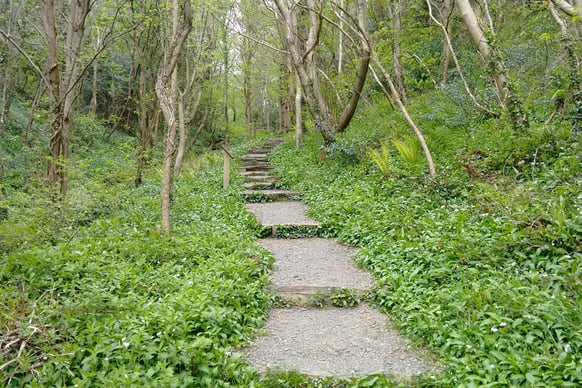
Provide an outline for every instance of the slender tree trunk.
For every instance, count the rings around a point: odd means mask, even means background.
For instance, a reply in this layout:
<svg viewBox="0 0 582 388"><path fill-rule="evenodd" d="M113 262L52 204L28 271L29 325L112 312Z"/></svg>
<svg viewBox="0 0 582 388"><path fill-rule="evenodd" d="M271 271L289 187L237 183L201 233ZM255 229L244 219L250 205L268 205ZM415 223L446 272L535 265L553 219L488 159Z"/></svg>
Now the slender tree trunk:
<svg viewBox="0 0 582 388"><path fill-rule="evenodd" d="M59 182L61 198L65 196L67 191L67 167L69 155L69 141L72 124L75 100L79 74L78 62L84 34L86 18L91 9L91 0L70 1L68 11L68 21L65 38L65 50L64 67L62 75L63 80L61 83L61 69L59 65L59 50L57 28L55 14L55 4L53 0L39 0L43 9L42 19L47 40L48 54L48 60L47 65L49 98L51 102L51 137L49 145L49 155L47 169L47 180L49 185L55 187Z"/></svg>
<svg viewBox="0 0 582 388"><path fill-rule="evenodd" d="M89 112L92 116L96 115L97 109L97 88L98 84L97 80L98 74L98 59L95 59L93 63L93 70L92 91L92 96L90 102L89 108Z"/></svg>
<svg viewBox="0 0 582 388"><path fill-rule="evenodd" d="M507 69L500 53L499 49L491 46L488 41L483 27L477 18L469 0L455 0L455 2L465 25L473 42L482 58L483 62L488 66L488 72L493 78L501 105L507 112L513 126L516 131L520 131L528 126L527 118L519 98L513 90L509 82ZM494 31L490 31L489 34L494 34Z"/></svg>
<svg viewBox="0 0 582 388"><path fill-rule="evenodd" d="M408 123L417 137L420 143L426 158L431 178L435 179L437 175L434 163L429 149L422 133L416 125L398 94L398 91L388 72L384 69L375 52L372 49L372 57L374 62L381 72L386 80L392 93L394 99L405 119Z"/></svg>
<svg viewBox="0 0 582 388"><path fill-rule="evenodd" d="M0 91L0 199L3 199L5 194L4 185L4 168L3 151L1 139L3 138L4 130L7 122L7 118L9 110L8 102L10 98L9 95L12 86L10 80L9 71L8 66L4 66L2 70L3 71L2 78L2 88ZM8 57L8 53L6 53L6 57Z"/></svg>
<svg viewBox="0 0 582 388"><path fill-rule="evenodd" d="M440 12L441 16L441 22L443 26L443 30L445 34L445 42L443 45L442 53L441 72L441 80L442 84L448 84L448 75L450 66L451 52L451 45L447 43L452 41L452 24L450 21L450 17L452 10L452 0L443 0L443 6Z"/></svg>
<svg viewBox="0 0 582 388"><path fill-rule="evenodd" d="M370 62L370 52L365 40L362 40L362 53L360 59L360 65L351 92L351 96L338 122L337 129L338 132L342 132L346 129L355 113L360 98L361 92L364 86L366 80ZM361 31L365 31L368 27L367 16L367 0L358 0L358 26Z"/></svg>
<svg viewBox="0 0 582 388"><path fill-rule="evenodd" d="M566 54L569 69L570 85L573 94L574 102L574 113L572 116L573 129L576 134L579 130L582 119L582 82L580 78L578 60L574 46L575 42L574 38L568 30L567 24L557 13L553 3L550 1L548 4L551 15L560 28L564 45L564 50ZM579 2L582 7L582 1L577 0L577 5ZM552 115L558 110L558 106Z"/></svg>
<svg viewBox="0 0 582 388"><path fill-rule="evenodd" d="M343 70L343 60L344 62L343 53L344 45L343 38L344 38L342 33L340 33L338 37L338 74L341 74ZM340 18L339 23L340 30L344 30L344 22L343 18ZM345 0L339 0L339 4L342 9L345 7Z"/></svg>
<svg viewBox="0 0 582 388"><path fill-rule="evenodd" d="M401 98L403 103L407 105L407 97L404 82L404 78L402 62L401 42L402 26L401 18L403 11L403 3L399 0L393 0L393 6L391 10L392 16L393 37L392 42L393 43L392 50L393 57L392 68L393 80Z"/></svg>
<svg viewBox="0 0 582 388"><path fill-rule="evenodd" d="M142 182L144 169L147 156L149 143L148 134L149 130L147 120L147 77L146 60L141 41L145 26L142 20L136 30L135 41L135 45L139 63L138 88L138 107L137 111L138 121L139 148L137 156L137 164L135 182L136 187L140 186ZM140 2L141 12L145 14L145 4L143 0Z"/></svg>
<svg viewBox="0 0 582 388"><path fill-rule="evenodd" d="M297 7L288 0L276 0L276 4L285 29L285 40L288 51L289 50L293 65L302 89L302 93L309 111L314 121L316 126L320 128L325 139L329 141L333 130L331 110L323 98L321 93L318 89L319 85L317 78L317 68L314 56L314 51L318 43L321 26L321 20L320 15L316 13L315 4L314 0L307 0L307 4L309 15L309 24L308 37L305 42L300 42L299 24L297 18Z"/></svg>
<svg viewBox="0 0 582 388"><path fill-rule="evenodd" d="M190 0L185 0L183 10L183 21L175 28L165 62L162 67L158 72L155 89L158 96L161 110L167 126L165 142L166 146L163 158L162 171L161 204L161 224L163 233L169 234L171 229L170 218L170 199L172 187L172 166L176 148L175 144L176 134L175 99L175 90L172 89L172 83L171 79L175 71L178 58L184 43L192 29L192 17L191 13ZM178 0L173 0L174 16L177 12L178 6Z"/></svg>
<svg viewBox="0 0 582 388"><path fill-rule="evenodd" d="M299 78L296 74L295 87L295 139L296 147L299 148L301 143L303 133L302 110L302 89Z"/></svg>
<svg viewBox="0 0 582 388"><path fill-rule="evenodd" d="M246 47L247 52L244 53L243 58L243 93L245 104L245 116L247 127L248 134L249 138L254 138L256 134L255 129L255 124L253 119L252 104L252 54L249 47Z"/></svg>
<svg viewBox="0 0 582 388"><path fill-rule="evenodd" d="M178 100L178 120L179 136L179 140L176 158L174 165L174 176L179 177L182 167L186 149L187 139L187 135L185 119L184 111L183 94L180 93Z"/></svg>
<svg viewBox="0 0 582 388"><path fill-rule="evenodd" d="M97 97L98 79L98 75L99 63L98 58L95 58L93 62L93 68L92 91L92 96L90 102L89 109L89 113L94 116L97 111ZM98 50L101 45L101 38L100 31L97 26L95 31L96 31L94 39L94 49Z"/></svg>
<svg viewBox="0 0 582 388"><path fill-rule="evenodd" d="M224 54L224 75L223 73L224 81L224 120L228 128L229 118L228 110L229 82L229 73L228 75L229 67L229 56L228 35L228 31L225 27L224 34L223 42L224 48L223 46Z"/></svg>

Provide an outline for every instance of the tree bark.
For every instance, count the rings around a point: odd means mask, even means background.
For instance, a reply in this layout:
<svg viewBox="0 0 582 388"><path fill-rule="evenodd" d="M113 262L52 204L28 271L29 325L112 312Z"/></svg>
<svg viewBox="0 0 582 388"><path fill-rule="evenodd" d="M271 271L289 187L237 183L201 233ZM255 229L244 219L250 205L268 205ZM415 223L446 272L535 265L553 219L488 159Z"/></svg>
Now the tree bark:
<svg viewBox="0 0 582 388"><path fill-rule="evenodd" d="M68 11L68 22L66 27L64 48L65 48L64 68L62 74L59 59L59 47L54 0L39 0L42 11L42 19L47 41L48 54L47 69L47 88L49 92L50 108L51 113L50 118L51 138L49 144L49 155L47 169L47 182L52 188L59 184L61 197L65 197L67 190L67 167L69 155L69 141L72 124L75 100L77 96L75 92L80 77L78 64L85 28L86 18L92 8L90 0L70 1Z"/></svg>
<svg viewBox="0 0 582 388"><path fill-rule="evenodd" d="M301 143L303 133L302 110L302 99L303 101L302 93L302 89L299 78L296 74L295 89L295 134L294 138L295 138L296 147L299 148Z"/></svg>
<svg viewBox="0 0 582 388"><path fill-rule="evenodd" d="M452 12L452 0L444 0L442 9L440 10L441 18L441 22L443 26L443 31L445 34L445 44L443 44L442 54L441 69L441 80L442 84L448 84L448 75L450 66L451 52L451 44L448 43L452 41L452 24L450 21L450 16Z"/></svg>
<svg viewBox="0 0 582 388"><path fill-rule="evenodd" d="M243 62L242 66L243 78L243 95L245 103L245 117L247 126L247 130L249 138L254 138L256 134L255 124L253 119L252 100L252 60L253 54L249 46L245 44L245 50L243 54Z"/></svg>
<svg viewBox="0 0 582 388"><path fill-rule="evenodd" d="M183 18L182 22L175 29L167 56L163 65L158 72L157 76L155 89L159 100L161 110L167 126L165 141L166 146L163 158L162 171L161 204L161 225L163 233L169 234L171 229L170 218L170 199L172 187L172 166L176 149L175 143L176 135L175 99L174 101L175 94L170 84L172 76L175 70L179 55L182 49L184 43L192 29L192 18L190 4L190 0L184 2ZM178 0L173 0L173 5L174 9L178 9Z"/></svg>
<svg viewBox="0 0 582 388"><path fill-rule="evenodd" d="M291 58L298 79L302 89L302 94L311 116L314 120L316 126L320 128L325 139L329 140L331 135L333 121L331 111L321 94L317 77L317 68L314 56L314 51L318 43L321 26L321 19L315 8L315 4L314 0L306 0L309 16L309 23L308 38L303 42L300 41L299 26L297 16L298 7L293 3L288 0L275 0L280 17L285 29L285 42Z"/></svg>
<svg viewBox="0 0 582 388"><path fill-rule="evenodd" d="M92 90L92 95L89 106L89 113L94 116L96 115L97 109L97 88L98 84L97 80L98 72L98 59L95 59L93 63L93 69Z"/></svg>
<svg viewBox="0 0 582 388"><path fill-rule="evenodd" d="M501 55L498 49L491 46L488 41L483 27L477 18L469 0L455 0L455 2L471 38L484 63L487 65L489 73L494 80L501 106L506 110L511 121L513 128L517 131L523 130L528 124L526 115L517 95L512 89L508 78L507 69ZM494 31L489 31L489 34L494 35Z"/></svg>
<svg viewBox="0 0 582 388"><path fill-rule="evenodd" d="M338 132L342 132L346 129L354 115L366 80L370 62L370 52L365 41L362 41L360 63L358 71L352 87L351 96L338 122L337 129ZM358 0L358 26L361 31L364 31L368 28L367 23L367 0Z"/></svg>
<svg viewBox="0 0 582 388"><path fill-rule="evenodd" d="M558 7L561 11L572 17L576 16L579 23L582 23L582 0L576 0L574 5L570 4L567 0L550 0L554 5Z"/></svg>
<svg viewBox="0 0 582 388"><path fill-rule="evenodd" d="M179 140L176 157L174 164L174 177L179 177L183 164L186 149L187 139L187 135L185 119L184 108L184 97L181 92L178 98L178 118Z"/></svg>
<svg viewBox="0 0 582 388"><path fill-rule="evenodd" d="M551 16L560 28L561 33L564 44L564 50L566 54L569 69L570 87L572 91L574 102L574 113L572 116L573 129L576 134L579 130L582 119L582 82L580 78L579 71L578 60L574 46L575 40L568 30L567 24L557 13L551 0L548 5ZM553 116L558 109L558 106L552 115Z"/></svg>
<svg viewBox="0 0 582 388"><path fill-rule="evenodd" d="M393 80L403 103L407 105L407 97L404 82L404 78L402 62L401 39L402 28L401 17L403 10L403 3L399 0L393 0L393 6L391 10L392 18L393 37L392 40L392 54L393 59L392 64L392 68Z"/></svg>
<svg viewBox="0 0 582 388"><path fill-rule="evenodd" d="M388 72L383 68L375 52L372 49L372 57L374 62L381 72L386 80L392 93L394 99L401 112L417 137L420 143L426 158L431 178L435 179L437 175L435 166L430 151L422 133L416 125L398 94L398 91Z"/></svg>

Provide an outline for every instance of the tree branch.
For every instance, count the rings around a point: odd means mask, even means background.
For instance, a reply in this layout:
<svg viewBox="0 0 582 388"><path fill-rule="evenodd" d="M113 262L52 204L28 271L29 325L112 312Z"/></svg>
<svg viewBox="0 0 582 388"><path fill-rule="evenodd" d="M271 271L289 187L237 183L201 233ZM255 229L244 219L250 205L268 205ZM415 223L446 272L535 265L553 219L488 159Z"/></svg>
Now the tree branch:
<svg viewBox="0 0 582 388"><path fill-rule="evenodd" d="M17 42L15 42L9 34L0 29L0 34L24 57L38 74L45 84L50 87L49 81L45 77L44 73L27 53L19 46Z"/></svg>

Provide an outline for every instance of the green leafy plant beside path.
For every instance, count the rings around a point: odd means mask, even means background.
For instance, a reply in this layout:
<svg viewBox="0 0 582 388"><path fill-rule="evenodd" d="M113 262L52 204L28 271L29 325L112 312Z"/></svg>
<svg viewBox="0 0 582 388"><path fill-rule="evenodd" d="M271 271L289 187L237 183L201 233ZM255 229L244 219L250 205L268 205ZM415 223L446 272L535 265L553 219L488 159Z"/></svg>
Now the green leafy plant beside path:
<svg viewBox="0 0 582 388"><path fill-rule="evenodd" d="M568 160L582 156L579 143L561 142L564 152L537 154L545 160L535 172L535 181L529 180L531 174L518 175L518 180L502 175L490 162L504 159L504 148L493 151L486 157L474 158L470 161L480 176L473 176L458 161L459 149L451 149L448 154L441 152L440 159L448 174L438 182L430 182L397 164L399 158L392 158L394 164L389 171L371 169L363 155L360 162L332 155L322 162L317 159L320 142L317 136L310 136L300 151L288 145L276 151L273 156L277 174L293 189L301 191L314 219L320 220L327 235L361 248L357 261L376 276L378 288L372 302L395 319L403 333L439 354L444 367L444 373L422 384L441 386L478 386L492 384L515 386L579 386L582 382L582 256L580 248L582 237L582 203L579 191L582 175ZM570 173L562 174L563 165L570 165ZM512 154L524 149L527 145L522 143ZM544 141L544 147L550 147L552 141ZM460 143L471 144L470 137ZM559 193L547 187L559 188Z"/></svg>
<svg viewBox="0 0 582 388"><path fill-rule="evenodd" d="M194 162L185 167L184 175L175 188L173 203L176 225L172 237L159 234L157 214L159 195L155 172L137 189L129 183L116 183L108 199L116 206L115 213L97 215L84 225L75 226L74 232L44 243L37 239L32 245L22 240L16 249L6 252L0 261L0 327L2 348L0 354L0 386L67 386L252 386L257 380L256 371L247 367L231 348L246 343L265 319L272 299L262 291L269 280L270 257L254 244L256 223L244 208L237 186L227 192L222 190L220 157L210 155L200 171ZM95 190L106 189L92 180Z"/></svg>

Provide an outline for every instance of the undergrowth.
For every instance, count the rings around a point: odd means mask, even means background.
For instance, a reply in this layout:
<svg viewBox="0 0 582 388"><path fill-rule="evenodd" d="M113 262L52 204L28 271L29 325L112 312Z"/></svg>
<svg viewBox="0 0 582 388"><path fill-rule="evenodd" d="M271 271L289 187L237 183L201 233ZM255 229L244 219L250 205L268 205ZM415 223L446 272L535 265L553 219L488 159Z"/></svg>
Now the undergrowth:
<svg viewBox="0 0 582 388"><path fill-rule="evenodd" d="M342 149L328 150L327 158L321 159L321 139L315 134L307 137L301 150L286 144L274 153L275 171L289 187L302 192L312 218L321 221L327 236L360 247L357 261L375 276L378 286L371 302L392 317L402 333L439 355L444 366L444 373L421 385L450 386L476 386L492 384L515 386L579 386L582 382L582 260L582 197L579 192L582 182L582 151L579 140L560 128L551 132L543 128L533 128L543 133L537 138L515 139L503 147L496 146L511 139L511 134L492 135L481 129L479 139L470 133L450 131L454 141L443 139L442 144L460 144L457 148L436 148L440 177L434 182L393 152L390 171L375 168L362 151L357 158L343 156ZM358 144L382 144L380 131L366 131L367 137L356 127L337 140L344 148L356 137ZM428 127L427 136L432 138L440 129Z"/></svg>
<svg viewBox="0 0 582 388"><path fill-rule="evenodd" d="M256 370L247 366L233 349L247 343L266 318L272 298L262 290L268 282L272 258L254 244L258 226L243 206L238 180L230 190L222 190L221 158L219 153L210 153L192 160L185 166L183 176L176 182L172 206L172 233L169 237L159 233L159 174L154 167L139 188L133 187L133 154L129 138L116 137L81 153L71 168L72 183L68 201L58 206L43 198L39 191L12 191L2 205L9 209L8 217L1 225L2 255L0 261L0 369L0 386L208 386L253 386L258 378ZM246 144L232 150L239 154L251 145Z"/></svg>

